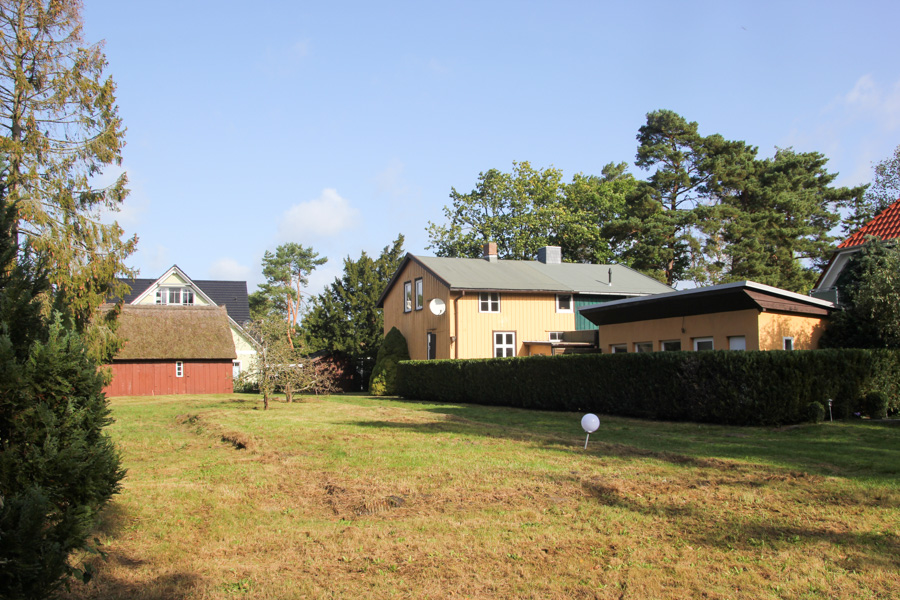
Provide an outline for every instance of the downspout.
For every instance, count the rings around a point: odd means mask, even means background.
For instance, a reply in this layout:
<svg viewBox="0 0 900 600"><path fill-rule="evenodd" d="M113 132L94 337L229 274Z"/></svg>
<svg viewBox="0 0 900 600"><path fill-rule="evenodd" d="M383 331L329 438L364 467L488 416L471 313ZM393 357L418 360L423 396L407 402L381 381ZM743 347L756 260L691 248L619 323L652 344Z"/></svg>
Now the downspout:
<svg viewBox="0 0 900 600"><path fill-rule="evenodd" d="M460 342L459 335L459 317L458 302L461 297L465 295L465 290L462 290L461 294L457 296L454 300L454 336L455 340L454 345L454 358L459 359L459 346Z"/></svg>

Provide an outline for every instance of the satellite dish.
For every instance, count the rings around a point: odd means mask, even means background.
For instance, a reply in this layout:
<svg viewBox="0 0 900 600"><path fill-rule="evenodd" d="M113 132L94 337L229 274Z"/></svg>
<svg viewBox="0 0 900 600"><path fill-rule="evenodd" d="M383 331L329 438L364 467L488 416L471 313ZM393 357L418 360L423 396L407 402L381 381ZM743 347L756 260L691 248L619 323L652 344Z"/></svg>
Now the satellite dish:
<svg viewBox="0 0 900 600"><path fill-rule="evenodd" d="M430 300L428 305L431 312L435 315L439 316L443 314L446 310L446 305L444 301L438 298L433 298L435 299Z"/></svg>

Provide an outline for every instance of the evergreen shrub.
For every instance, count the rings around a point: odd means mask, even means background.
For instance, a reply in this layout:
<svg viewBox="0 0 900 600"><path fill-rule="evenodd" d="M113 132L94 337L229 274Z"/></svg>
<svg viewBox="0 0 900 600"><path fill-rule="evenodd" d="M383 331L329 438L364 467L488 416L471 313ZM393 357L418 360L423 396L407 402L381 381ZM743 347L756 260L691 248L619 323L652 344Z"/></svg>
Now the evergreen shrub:
<svg viewBox="0 0 900 600"><path fill-rule="evenodd" d="M397 395L397 375L399 363L410 358L406 339L396 327L392 327L385 337L378 351L375 365L371 376L369 392L373 395L380 396Z"/></svg>
<svg viewBox="0 0 900 600"><path fill-rule="evenodd" d="M834 418L846 418L859 409L868 391L883 391L889 399L888 412L897 413L900 388L900 351L835 349L810 351L730 352L669 352L614 354L586 354L470 360L414 361L401 362L398 374L398 395L409 398L442 402L474 403L535 409L591 412L643 418L742 425L778 425L803 422L808 418L807 407L812 402L825 403L832 398Z"/></svg>
<svg viewBox="0 0 900 600"><path fill-rule="evenodd" d="M880 390L876 390L867 394L865 398L864 409L866 413L872 419L883 419L887 417L888 412L888 408L890 404L887 394Z"/></svg>
<svg viewBox="0 0 900 600"><path fill-rule="evenodd" d="M825 407L819 402L814 401L809 403L807 406L807 418L812 423L819 423L823 421L825 417Z"/></svg>

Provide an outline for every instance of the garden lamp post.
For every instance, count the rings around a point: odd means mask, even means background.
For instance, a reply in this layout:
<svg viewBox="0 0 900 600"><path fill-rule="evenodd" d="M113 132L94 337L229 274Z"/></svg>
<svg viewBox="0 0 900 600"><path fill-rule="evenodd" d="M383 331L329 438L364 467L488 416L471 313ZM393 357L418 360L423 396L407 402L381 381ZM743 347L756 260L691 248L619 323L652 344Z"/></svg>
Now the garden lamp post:
<svg viewBox="0 0 900 600"><path fill-rule="evenodd" d="M829 418L831 422L833 422L832 407L833 399L830 398L827 400L829 412Z"/></svg>
<svg viewBox="0 0 900 600"><path fill-rule="evenodd" d="M599 418L595 414L589 413L582 418L581 423L582 427L587 434L584 447L585 451L587 448L588 442L590 434L596 431L599 427Z"/></svg>

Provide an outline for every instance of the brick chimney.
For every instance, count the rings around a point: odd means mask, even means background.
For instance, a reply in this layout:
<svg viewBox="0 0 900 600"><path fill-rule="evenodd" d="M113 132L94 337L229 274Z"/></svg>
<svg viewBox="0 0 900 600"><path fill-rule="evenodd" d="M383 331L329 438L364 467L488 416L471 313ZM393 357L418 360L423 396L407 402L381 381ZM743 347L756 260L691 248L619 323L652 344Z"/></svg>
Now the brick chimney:
<svg viewBox="0 0 900 600"><path fill-rule="evenodd" d="M490 262L495 262L498 260L497 249L497 244L494 242L488 242L483 245L483 258Z"/></svg>
<svg viewBox="0 0 900 600"><path fill-rule="evenodd" d="M545 264L561 264L562 260L561 253L561 247L557 246L546 246L538 249L538 261Z"/></svg>

